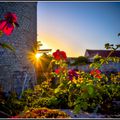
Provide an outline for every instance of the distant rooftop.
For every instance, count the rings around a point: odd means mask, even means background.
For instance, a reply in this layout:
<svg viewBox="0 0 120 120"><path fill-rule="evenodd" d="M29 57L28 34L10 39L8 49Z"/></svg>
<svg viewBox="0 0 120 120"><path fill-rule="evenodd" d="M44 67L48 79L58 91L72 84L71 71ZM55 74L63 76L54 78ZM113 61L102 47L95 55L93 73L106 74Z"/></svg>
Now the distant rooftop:
<svg viewBox="0 0 120 120"><path fill-rule="evenodd" d="M86 49L85 56L88 57L92 57L96 55L98 55L102 57L107 57L108 55L111 51L112 50L94 50ZM111 55L110 57L120 57L120 50L116 50L118 51L114 51Z"/></svg>

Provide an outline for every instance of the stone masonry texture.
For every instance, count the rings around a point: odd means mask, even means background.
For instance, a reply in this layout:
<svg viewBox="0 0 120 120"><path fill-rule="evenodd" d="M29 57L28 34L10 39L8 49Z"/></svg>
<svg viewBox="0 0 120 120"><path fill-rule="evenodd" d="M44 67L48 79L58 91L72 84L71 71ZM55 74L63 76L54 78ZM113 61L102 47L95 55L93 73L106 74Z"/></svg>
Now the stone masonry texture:
<svg viewBox="0 0 120 120"><path fill-rule="evenodd" d="M34 46L36 45L37 35L37 3L35 2L0 2L0 19L3 18L5 13L9 12L16 13L16 14L18 18L19 27L14 29L13 33L9 36L4 35L1 37L0 38L0 43L5 42L13 45L16 50L15 53L7 49L4 49L0 47L0 86L2 86L3 91L7 93L8 93L11 91L16 91L19 95L21 92L24 84L26 89L34 86L36 83L36 75L34 66L31 62L28 57L28 53L33 51ZM25 83L26 80L26 84Z"/></svg>

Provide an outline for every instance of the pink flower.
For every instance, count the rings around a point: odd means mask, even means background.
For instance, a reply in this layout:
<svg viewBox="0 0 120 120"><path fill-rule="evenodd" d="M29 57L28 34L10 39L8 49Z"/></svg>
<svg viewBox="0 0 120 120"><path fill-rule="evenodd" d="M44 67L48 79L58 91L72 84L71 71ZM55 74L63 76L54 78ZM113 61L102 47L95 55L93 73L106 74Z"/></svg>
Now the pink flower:
<svg viewBox="0 0 120 120"><path fill-rule="evenodd" d="M4 18L6 19L4 20L0 20L0 30L4 33L9 36L9 34L10 36L13 31L16 25L18 27L19 26L17 22L17 18L16 14L12 13L8 12L10 13L5 14Z"/></svg>
<svg viewBox="0 0 120 120"><path fill-rule="evenodd" d="M71 69L71 70L68 71L69 80L73 80L73 77L75 77L75 79L78 79L79 73L78 75L76 71Z"/></svg>

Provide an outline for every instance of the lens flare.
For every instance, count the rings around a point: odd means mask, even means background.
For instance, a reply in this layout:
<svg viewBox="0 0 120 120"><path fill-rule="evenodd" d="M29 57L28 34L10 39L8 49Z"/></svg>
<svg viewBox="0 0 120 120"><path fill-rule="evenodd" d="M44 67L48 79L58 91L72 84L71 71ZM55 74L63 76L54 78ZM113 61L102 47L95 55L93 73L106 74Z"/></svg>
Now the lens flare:
<svg viewBox="0 0 120 120"><path fill-rule="evenodd" d="M39 59L41 56L41 54L40 53L36 53L35 57L37 58L35 59Z"/></svg>

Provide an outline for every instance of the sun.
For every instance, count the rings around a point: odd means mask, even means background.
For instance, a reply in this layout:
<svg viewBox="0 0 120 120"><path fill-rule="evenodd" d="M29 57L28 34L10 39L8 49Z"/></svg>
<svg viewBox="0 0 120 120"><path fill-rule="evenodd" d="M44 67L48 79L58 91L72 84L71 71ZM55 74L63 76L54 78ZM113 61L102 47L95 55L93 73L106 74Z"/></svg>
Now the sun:
<svg viewBox="0 0 120 120"><path fill-rule="evenodd" d="M38 59L42 56L41 55L40 53L36 53L35 55L36 59Z"/></svg>

